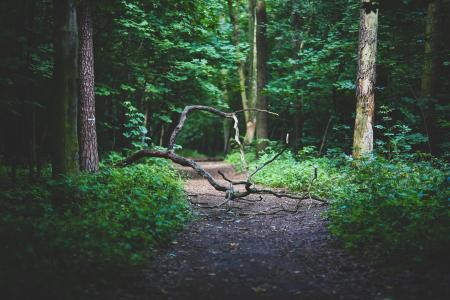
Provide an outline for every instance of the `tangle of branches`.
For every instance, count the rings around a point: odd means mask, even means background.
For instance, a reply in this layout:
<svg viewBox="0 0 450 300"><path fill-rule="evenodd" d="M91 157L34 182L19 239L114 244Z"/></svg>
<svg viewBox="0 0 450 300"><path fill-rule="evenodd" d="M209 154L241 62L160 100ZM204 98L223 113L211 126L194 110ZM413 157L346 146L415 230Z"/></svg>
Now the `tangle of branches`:
<svg viewBox="0 0 450 300"><path fill-rule="evenodd" d="M252 194L260 195L265 194L274 196L280 198L284 197L292 199L303 200L307 200L303 197L283 193L279 193L269 189L260 189L255 187L251 180L254 175L282 155L288 147L288 134L286 137L286 143L283 149L279 152L271 159L257 167L252 173L248 174L246 180L234 181L226 177L224 173L220 171L218 172L227 184L225 185L217 181L211 174L206 171L195 161L176 154L174 149L177 136L181 131L190 112L195 111L206 111L221 117L233 120L235 133L234 139L239 147L242 164L246 170L247 166L244 156L244 149L239 137L238 119L236 114L245 111L243 110L232 112L224 112L213 107L198 105L186 106L181 114L179 122L172 132L169 141L167 149L163 151L146 149L140 150L136 152L121 162L120 165L124 166L129 165L145 157L152 157L165 158L183 166L188 166L195 170L198 174L204 178L217 190L225 193L226 202L248 196ZM271 111L256 109L250 109L257 111L277 115ZM238 186L243 186L244 190L239 191L235 188ZM324 200L314 199L321 202L328 203Z"/></svg>

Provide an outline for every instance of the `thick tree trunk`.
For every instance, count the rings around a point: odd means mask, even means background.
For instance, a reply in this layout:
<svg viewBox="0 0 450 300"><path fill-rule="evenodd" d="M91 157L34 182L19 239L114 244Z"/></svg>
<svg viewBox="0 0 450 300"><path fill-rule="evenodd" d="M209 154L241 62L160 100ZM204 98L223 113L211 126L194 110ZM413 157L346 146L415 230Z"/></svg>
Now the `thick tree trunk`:
<svg viewBox="0 0 450 300"><path fill-rule="evenodd" d="M93 26L89 0L85 0L80 3L79 12L80 53L80 141L80 155L81 153L80 166L81 170L90 172L94 172L98 171L99 165L97 138L95 116L94 69L93 44Z"/></svg>
<svg viewBox="0 0 450 300"><path fill-rule="evenodd" d="M54 0L54 20L55 25L54 54L54 80L55 84L53 124L53 176L56 177L62 175L73 175L79 173L79 167L77 125L77 113L78 91L77 81L78 77L78 30L77 25L76 0Z"/></svg>
<svg viewBox="0 0 450 300"><path fill-rule="evenodd" d="M353 157L358 158L365 154L373 152L373 126L374 104L374 91L376 75L377 28L378 26L378 6L377 2L370 0L362 0L361 4L359 36L358 57L358 69L356 87L356 95L357 99L356 110L356 114L353 143Z"/></svg>
<svg viewBox="0 0 450 300"><path fill-rule="evenodd" d="M256 7L256 24L257 26L256 31L257 65L257 75L256 77L257 81L256 104L256 108L263 110L267 110L268 106L267 102L267 98L264 91L267 81L267 70L266 66L268 57L267 50L267 32L266 28L267 24L267 18L265 4L265 0L258 0ZM256 135L257 139L264 140L268 138L268 118L266 113L262 112L256 112ZM259 141L257 147L257 151L264 150L267 146L267 141Z"/></svg>

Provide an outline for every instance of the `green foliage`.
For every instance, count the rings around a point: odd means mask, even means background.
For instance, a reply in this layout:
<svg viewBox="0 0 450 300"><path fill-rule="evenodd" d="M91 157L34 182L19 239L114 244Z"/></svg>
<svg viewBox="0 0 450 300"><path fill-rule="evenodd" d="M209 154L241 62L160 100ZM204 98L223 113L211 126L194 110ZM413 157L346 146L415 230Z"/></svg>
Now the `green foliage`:
<svg viewBox="0 0 450 300"><path fill-rule="evenodd" d="M240 172L244 170L244 168L239 151L233 151L233 152L226 156L225 161L233 165L239 173ZM255 161L256 160L256 156L255 151L247 151L244 156L245 158L245 162L247 163L251 163Z"/></svg>
<svg viewBox="0 0 450 300"><path fill-rule="evenodd" d="M49 180L47 185L33 186L2 191L0 195L0 235L2 242L0 248L1 271L6 273L0 274L3 279L17 282L34 274L50 274L55 277L68 275L78 278L87 271L93 276L99 273L107 276L115 272L143 265L152 254L152 249L159 243L168 239L173 232L181 228L190 216L189 207L182 188L182 183L177 174L168 163L154 158L146 163L123 168L116 168L103 165L98 174L83 174L76 178L69 177L56 181ZM29 282L43 282L46 278L34 278Z"/></svg>
<svg viewBox="0 0 450 300"><path fill-rule="evenodd" d="M343 154L338 154L317 158L315 148L308 148L295 155L287 151L279 158L258 173L254 178L255 183L273 187L283 187L306 197L314 197L329 200L331 204L327 214L330 222L329 227L332 233L341 238L346 246L354 250L362 250L377 259L391 260L398 263L422 262L438 253L443 254L450 246L450 218L448 206L449 189L447 176L450 172L450 165L435 159L421 160L419 156L409 156L390 160L380 157L357 161ZM251 169L273 157L274 152L268 152L249 164ZM234 152L227 160L239 166L238 155ZM317 169L317 178L314 177L315 169Z"/></svg>
<svg viewBox="0 0 450 300"><path fill-rule="evenodd" d="M350 166L349 181L357 188L345 197L336 198L332 203L329 214L331 231L345 242L345 245L353 249L362 249L377 258L387 259L393 262L419 262L445 252L450 246L450 222L448 204L449 191L447 177L450 170L449 166L440 162L430 162L426 161L414 162L405 160L389 161L380 158L374 160L362 161Z"/></svg>
<svg viewBox="0 0 450 300"><path fill-rule="evenodd" d="M219 107L223 105L223 97L221 87L221 70L229 68L233 58L228 47L231 43L219 29L219 17L222 13L222 5L220 1L155 1L119 0L107 5L100 5L96 7L94 19L101 26L108 21L107 29L98 32L96 43L98 44L96 58L96 70L101 70L96 77L98 101L100 105L98 110L99 130L104 132L102 136L109 136L122 128L123 119L120 115L120 108L123 104L124 99L128 99L126 113L131 105L139 111L148 115L147 130L146 136L157 142L162 141L164 146L171 125L179 116L179 112L185 105L194 104L214 105ZM138 124L131 124L128 116L126 121L132 128L124 128L128 139L132 139L134 147L140 147L149 141L141 141L143 129L137 128L143 125L139 120ZM198 122L190 126L196 131L186 138L189 143L193 136L196 140L191 143L203 144L207 140L202 136L206 126L200 127ZM184 139L181 135L179 142L184 145ZM208 134L209 138L215 133L211 130ZM218 118L210 118L216 122ZM217 127L217 122L212 126Z"/></svg>
<svg viewBox="0 0 450 300"><path fill-rule="evenodd" d="M377 151L381 152L386 158L390 159L401 154L404 156L410 154L413 147L419 144L427 142L428 140L425 136L419 133L411 133L412 129L405 124L399 121L393 123L392 113L395 109L382 105L380 108L378 113L381 118L380 124L373 126L378 129L382 138L377 140L376 143L378 147Z"/></svg>
<svg viewBox="0 0 450 300"><path fill-rule="evenodd" d="M134 149L140 149L148 147L148 143L147 143L150 139L147 135L148 131L146 127L144 114L140 113L136 107L132 105L131 101L126 101L122 104L127 110L125 114L126 118L126 122L123 125L125 129L123 134L131 143Z"/></svg>
<svg viewBox="0 0 450 300"><path fill-rule="evenodd" d="M187 157L195 159L204 159L208 158L206 154L201 153L196 150L188 149L184 149L184 148L177 151L177 154L184 157Z"/></svg>

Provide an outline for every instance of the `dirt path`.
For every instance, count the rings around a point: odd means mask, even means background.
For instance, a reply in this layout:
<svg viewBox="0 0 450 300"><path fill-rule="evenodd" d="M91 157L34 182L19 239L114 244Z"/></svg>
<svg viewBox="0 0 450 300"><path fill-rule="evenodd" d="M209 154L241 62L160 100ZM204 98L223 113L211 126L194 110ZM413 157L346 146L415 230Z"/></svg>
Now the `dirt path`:
<svg viewBox="0 0 450 300"><path fill-rule="evenodd" d="M262 201L245 203L231 209L223 208L204 208L200 206L212 206L224 200L223 196L211 188L206 181L198 178L194 175L186 184L186 190L192 201L199 204L194 205L195 220L188 225L167 248L159 250L151 264L133 285L113 295L105 295L105 299L286 299L438 299L436 290L427 286L429 282L427 274L416 275L405 272L400 275L387 275L363 262L363 258L356 258L344 251L326 229L326 222L321 215L326 208L313 201L305 201L296 214L282 213L271 215L251 215L256 212L270 211L279 207L280 199L266 196ZM218 169L225 170L232 177L233 169L222 162L204 162L203 166L214 174ZM284 200L283 206L295 205L294 200ZM190 173L188 169L183 170Z"/></svg>

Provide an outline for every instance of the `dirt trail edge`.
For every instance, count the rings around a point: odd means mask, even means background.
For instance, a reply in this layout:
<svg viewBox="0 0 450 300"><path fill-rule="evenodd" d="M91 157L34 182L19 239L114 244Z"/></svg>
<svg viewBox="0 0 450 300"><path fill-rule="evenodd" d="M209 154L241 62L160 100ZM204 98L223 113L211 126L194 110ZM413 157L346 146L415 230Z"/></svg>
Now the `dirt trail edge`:
<svg viewBox="0 0 450 300"><path fill-rule="evenodd" d="M183 172L188 173L192 178L186 182L185 190L193 202L194 220L181 232L175 237L171 244L157 252L147 269L143 270L131 286L104 294L94 299L260 299L444 299L448 293L448 287L442 284L442 279L436 282L432 273L415 274L405 271L400 274L391 274L381 271L365 262L363 257L351 256L328 232L323 214L325 207L314 201L303 201L297 213L280 213L272 215L254 215L254 213L270 211L282 205L287 208L296 204L295 200L282 200L266 195L260 202L258 196L245 203L217 208L203 208L203 206L214 206L224 201L224 196L216 191L204 180L195 176L188 168L178 168ZM217 170L222 170L229 176L237 179L231 166L221 162L202 162L200 165L217 177Z"/></svg>

